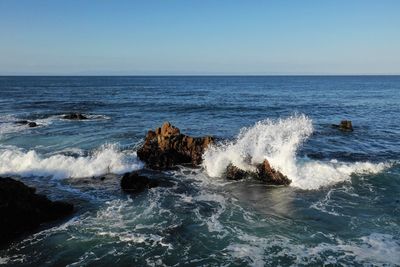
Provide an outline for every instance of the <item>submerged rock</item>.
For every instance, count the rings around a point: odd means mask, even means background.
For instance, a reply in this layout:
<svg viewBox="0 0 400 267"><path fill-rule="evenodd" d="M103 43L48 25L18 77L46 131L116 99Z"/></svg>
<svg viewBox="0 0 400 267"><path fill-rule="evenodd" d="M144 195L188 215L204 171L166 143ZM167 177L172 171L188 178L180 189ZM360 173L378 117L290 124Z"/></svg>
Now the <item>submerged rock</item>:
<svg viewBox="0 0 400 267"><path fill-rule="evenodd" d="M239 168L231 164L229 164L227 168L225 173L225 177L230 180L240 180L249 177L261 180L267 184L276 185L288 185L292 182L288 177L284 175L280 172L272 168L267 160L265 160L260 164L255 165L255 171L246 171Z"/></svg>
<svg viewBox="0 0 400 267"><path fill-rule="evenodd" d="M22 120L14 122L17 124L21 124L26 125L29 127L36 127L39 125L35 122L25 120Z"/></svg>
<svg viewBox="0 0 400 267"><path fill-rule="evenodd" d="M339 125L335 124L331 125L335 128L338 128L339 130L346 131L353 131L353 129L352 122L349 120L342 120Z"/></svg>
<svg viewBox="0 0 400 267"><path fill-rule="evenodd" d="M191 137L180 133L179 129L173 126L169 122L165 122L160 129L159 127L154 131L150 130L147 134L143 145L137 152L138 158L145 162L148 167L154 169L168 169L180 164L189 163L193 165L197 165L201 163L203 154L205 150L210 144L214 143L214 138L210 136L202 137Z"/></svg>
<svg viewBox="0 0 400 267"><path fill-rule="evenodd" d="M158 181L151 179L147 178L149 177L139 175L137 172L132 172L130 173L125 173L122 178L121 181L121 187L123 191L130 193L138 193L151 188L156 187L159 185Z"/></svg>
<svg viewBox="0 0 400 267"><path fill-rule="evenodd" d="M21 182L10 178L0 178L0 244L4 244L19 236L20 235L36 228L43 223L59 219L71 214L73 211L73 205L59 201L51 201L46 196L35 194L36 189L28 186Z"/></svg>
<svg viewBox="0 0 400 267"><path fill-rule="evenodd" d="M84 120L88 119L88 117L80 113L70 113L68 114L67 114L62 117L63 119L74 120Z"/></svg>

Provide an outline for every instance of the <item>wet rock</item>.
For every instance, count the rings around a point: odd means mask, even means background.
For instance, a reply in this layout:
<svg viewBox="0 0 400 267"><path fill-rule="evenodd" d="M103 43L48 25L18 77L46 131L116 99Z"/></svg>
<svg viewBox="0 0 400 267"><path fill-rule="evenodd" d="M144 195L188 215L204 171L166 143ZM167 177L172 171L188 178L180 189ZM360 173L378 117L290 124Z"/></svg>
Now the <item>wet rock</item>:
<svg viewBox="0 0 400 267"><path fill-rule="evenodd" d="M349 120L342 120L339 125L335 124L331 125L335 128L337 128L342 131L353 131L353 129L352 122Z"/></svg>
<svg viewBox="0 0 400 267"><path fill-rule="evenodd" d="M43 223L59 219L71 214L73 211L73 205L59 201L51 201L46 196L35 194L35 188L30 187L19 181L9 178L0 178L0 244L5 244L24 233L33 230Z"/></svg>
<svg viewBox="0 0 400 267"><path fill-rule="evenodd" d="M257 175L261 180L266 182L267 184L280 185L288 185L292 182L291 181L288 177L284 175L280 172L271 167L268 161L264 160L261 164L257 165Z"/></svg>
<svg viewBox="0 0 400 267"><path fill-rule="evenodd" d="M288 185L292 182L288 177L284 175L280 172L271 167L268 161L264 160L262 163L255 165L255 171L246 171L239 168L231 164L229 164L227 168L225 173L225 177L230 180L240 180L249 177L263 181L267 184L274 185Z"/></svg>
<svg viewBox="0 0 400 267"><path fill-rule="evenodd" d="M250 176L254 176L255 174L248 171L245 171L237 167L230 163L226 169L225 175L226 179L231 180L240 180L246 178Z"/></svg>
<svg viewBox="0 0 400 267"><path fill-rule="evenodd" d="M80 113L70 113L68 114L67 114L62 117L63 119L72 120L84 120L89 119L86 116Z"/></svg>
<svg viewBox="0 0 400 267"><path fill-rule="evenodd" d="M132 172L130 173L125 173L122 178L121 181L121 187L123 191L130 193L138 193L143 191L146 189L148 189L156 187L159 185L158 181L151 179L147 178L149 177L139 175L137 172Z"/></svg>
<svg viewBox="0 0 400 267"><path fill-rule="evenodd" d="M203 137L191 137L180 133L179 129L173 126L169 122L165 122L160 129L159 127L154 131L150 130L147 134L143 145L137 152L138 157L145 162L148 167L154 169L168 169L180 164L184 164L189 163L195 166L201 163L203 154L205 150L210 144L214 143L214 138L209 136Z"/></svg>
<svg viewBox="0 0 400 267"><path fill-rule="evenodd" d="M17 124L21 124L26 125L29 127L36 127L39 125L35 122L25 120L22 120L14 122Z"/></svg>

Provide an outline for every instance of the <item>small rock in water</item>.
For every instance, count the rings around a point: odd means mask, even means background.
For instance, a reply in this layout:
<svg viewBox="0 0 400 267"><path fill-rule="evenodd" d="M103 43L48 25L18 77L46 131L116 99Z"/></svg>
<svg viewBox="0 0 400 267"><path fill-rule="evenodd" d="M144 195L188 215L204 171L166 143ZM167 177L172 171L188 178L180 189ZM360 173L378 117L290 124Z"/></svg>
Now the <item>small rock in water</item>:
<svg viewBox="0 0 400 267"><path fill-rule="evenodd" d="M230 163L226 169L225 175L226 179L231 180L240 180L245 178L251 176L251 173L247 171L245 171L237 167Z"/></svg>
<svg viewBox="0 0 400 267"><path fill-rule="evenodd" d="M209 136L203 137L191 137L180 133L179 128L172 126L169 122L165 122L160 129L159 127L154 131L150 130L147 134L143 145L137 152L138 158L145 162L148 167L154 169L168 169L180 164L190 163L193 165L197 165L201 163L203 154L205 150L210 144L214 143L214 138Z"/></svg>
<svg viewBox="0 0 400 267"><path fill-rule="evenodd" d="M288 185L292 182L288 177L284 175L280 172L272 168L267 160L264 160L263 163L256 165L256 171L246 171L239 168L231 164L229 164L227 168L225 173L225 177L230 180L238 180L243 179L247 177L250 177L264 181L266 184L277 185Z"/></svg>
<svg viewBox="0 0 400 267"><path fill-rule="evenodd" d="M74 120L84 120L88 119L87 116L84 115L80 113L71 113L67 114L62 117L63 119Z"/></svg>
<svg viewBox="0 0 400 267"><path fill-rule="evenodd" d="M38 126L36 122L29 121L25 120L19 120L21 121L17 121L14 123L19 124L28 125L28 127L36 127Z"/></svg>
<svg viewBox="0 0 400 267"><path fill-rule="evenodd" d="M134 172L124 174L121 180L121 187L123 191L130 193L138 193L151 188L156 187L159 185L158 181L151 179L147 178L149 177L139 175L138 173L134 171Z"/></svg>
<svg viewBox="0 0 400 267"><path fill-rule="evenodd" d="M65 217L73 212L73 205L71 204L59 201L51 201L46 196L35 194L35 188L30 187L19 181L9 178L0 178L0 243L4 244L24 233L38 227L40 224Z"/></svg>
<svg viewBox="0 0 400 267"><path fill-rule="evenodd" d="M339 125L335 124L331 125L334 127L340 129L338 130L347 131L353 131L352 122L349 120L342 120L340 124Z"/></svg>
<svg viewBox="0 0 400 267"><path fill-rule="evenodd" d="M282 185L288 185L292 182L291 181L288 177L284 175L280 172L271 167L268 161L265 159L262 164L257 165L257 175L261 180L266 182L267 184Z"/></svg>

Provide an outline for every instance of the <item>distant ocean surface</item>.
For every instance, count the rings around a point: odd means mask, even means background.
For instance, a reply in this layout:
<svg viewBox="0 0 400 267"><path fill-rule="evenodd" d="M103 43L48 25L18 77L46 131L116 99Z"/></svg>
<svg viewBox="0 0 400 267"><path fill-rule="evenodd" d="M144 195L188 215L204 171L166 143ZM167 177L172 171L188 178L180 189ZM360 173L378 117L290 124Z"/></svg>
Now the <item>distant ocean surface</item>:
<svg viewBox="0 0 400 267"><path fill-rule="evenodd" d="M1 250L0 265L22 266L263 266L267 265L292 266L313 265L400 266L400 76L235 76L153 77L0 77L0 176L17 178L53 199L60 199L76 204L76 214L60 223L51 224ZM135 154L148 130L161 126L164 121L169 121L184 133L195 136L214 135L218 145L205 153L203 165L198 168L181 167L173 171L160 172L142 170L146 175L171 181L172 186L155 188L132 196L122 193L118 184L122 173L143 169L143 164ZM244 160L248 156L267 159L294 182L288 187L266 186L256 181L250 180L231 182L221 177L228 162ZM354 132L342 132L330 126L344 119L353 120ZM80 112L90 117L84 121L70 121L62 119L62 115L71 112ZM35 128L15 124L19 120L32 120L40 125Z"/></svg>

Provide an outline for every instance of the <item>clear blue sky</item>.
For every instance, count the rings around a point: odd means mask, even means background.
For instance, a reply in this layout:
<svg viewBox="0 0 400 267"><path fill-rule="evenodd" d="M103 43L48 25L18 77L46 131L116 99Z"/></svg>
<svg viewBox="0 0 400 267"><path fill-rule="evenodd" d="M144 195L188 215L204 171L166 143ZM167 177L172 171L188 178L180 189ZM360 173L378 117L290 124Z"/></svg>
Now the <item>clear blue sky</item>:
<svg viewBox="0 0 400 267"><path fill-rule="evenodd" d="M374 0L348 0L280 1L190 0L96 1L82 0L46 1L0 0L0 75L17 74L110 75L208 74L400 74L400 1Z"/></svg>

